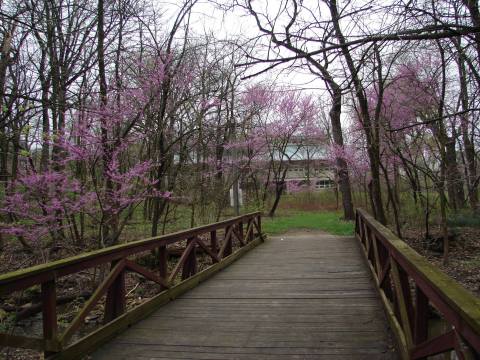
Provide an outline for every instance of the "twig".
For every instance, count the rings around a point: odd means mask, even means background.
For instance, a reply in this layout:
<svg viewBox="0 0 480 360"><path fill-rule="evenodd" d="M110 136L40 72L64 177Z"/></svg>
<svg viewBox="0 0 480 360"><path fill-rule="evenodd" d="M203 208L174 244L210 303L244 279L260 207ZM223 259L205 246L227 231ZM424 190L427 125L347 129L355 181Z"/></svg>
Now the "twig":
<svg viewBox="0 0 480 360"><path fill-rule="evenodd" d="M133 289L132 289L126 294L126 298L127 297L137 289L140 284L140 282L138 282Z"/></svg>

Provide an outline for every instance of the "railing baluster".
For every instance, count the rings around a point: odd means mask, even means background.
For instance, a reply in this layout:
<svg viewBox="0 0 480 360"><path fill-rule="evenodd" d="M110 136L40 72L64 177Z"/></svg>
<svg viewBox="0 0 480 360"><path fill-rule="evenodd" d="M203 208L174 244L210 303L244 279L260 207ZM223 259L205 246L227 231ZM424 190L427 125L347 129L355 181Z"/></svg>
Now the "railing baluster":
<svg viewBox="0 0 480 360"><path fill-rule="evenodd" d="M413 339L410 322L410 318L408 314L407 302L403 289L401 282L401 277L400 272L398 268L396 260L392 256L391 261L391 271L392 279L394 284L395 292L396 305L398 306L398 310L402 326L402 329L404 333L406 342L408 349L412 349Z"/></svg>
<svg viewBox="0 0 480 360"><path fill-rule="evenodd" d="M373 254L374 260L373 264L374 264L377 275L379 277L382 271L382 268L380 260L380 257L377 244L378 242L375 233L372 233L372 242Z"/></svg>
<svg viewBox="0 0 480 360"><path fill-rule="evenodd" d="M44 340L52 345L57 342L58 326L57 322L56 305L56 284L55 279L48 281L41 284L42 301L43 325L43 334ZM50 354L50 351L45 351L46 355Z"/></svg>
<svg viewBox="0 0 480 360"><path fill-rule="evenodd" d="M125 277L125 272L126 271L122 270L110 286L107 292L107 295L105 305L104 323L110 322L116 318L124 313L126 308L126 300ZM111 269L113 270L118 262L113 262L111 265Z"/></svg>
<svg viewBox="0 0 480 360"><path fill-rule="evenodd" d="M240 240L241 246L242 246L246 243L246 239L244 239L243 222L244 221L240 221L238 224L238 236Z"/></svg>
<svg viewBox="0 0 480 360"><path fill-rule="evenodd" d="M415 311L414 339L414 343L417 345L427 340L428 336L428 299L421 289L417 285L415 288L415 304L416 302Z"/></svg>
<svg viewBox="0 0 480 360"><path fill-rule="evenodd" d="M262 229L261 216L260 213L257 217L258 236L262 238L263 240Z"/></svg>
<svg viewBox="0 0 480 360"><path fill-rule="evenodd" d="M371 260L370 253L371 246L370 229L367 224L365 227L365 244L367 257L370 261Z"/></svg>
<svg viewBox="0 0 480 360"><path fill-rule="evenodd" d="M218 231L214 230L210 232L210 247L213 253L218 254L219 249L217 236L217 232ZM212 263L213 265L216 261L216 260L212 258Z"/></svg>
<svg viewBox="0 0 480 360"><path fill-rule="evenodd" d="M224 257L229 256L232 252L232 239L233 239L232 235L232 231L234 231L234 230L232 226L227 226L225 230L225 236L224 241L226 242L224 246L225 246L225 249L223 255Z"/></svg>
<svg viewBox="0 0 480 360"><path fill-rule="evenodd" d="M407 313L409 320L410 328L412 335L412 339L414 332L414 310L412 298L412 293L410 287L409 278L407 273L401 267L397 267L399 272L401 289L403 294L403 298L405 302Z"/></svg>
<svg viewBox="0 0 480 360"><path fill-rule="evenodd" d="M359 215L358 217L359 221L359 236L361 244L364 244L365 242L365 233L364 222L363 218Z"/></svg>
<svg viewBox="0 0 480 360"><path fill-rule="evenodd" d="M217 236L217 232L218 231L214 230L210 232L210 246L212 251L216 253L218 253L218 245Z"/></svg>
<svg viewBox="0 0 480 360"><path fill-rule="evenodd" d="M248 220L247 230L248 238L248 242L249 242L253 241L254 237L253 221L250 217Z"/></svg>
<svg viewBox="0 0 480 360"><path fill-rule="evenodd" d="M187 239L187 249L189 246L193 246L183 266L182 275L182 280L184 280L193 275L196 273L197 266L196 253L196 244L194 244L195 240L195 237L191 237Z"/></svg>
<svg viewBox="0 0 480 360"><path fill-rule="evenodd" d="M358 212L355 212L355 224L354 231L356 235L359 235L359 216Z"/></svg>
<svg viewBox="0 0 480 360"><path fill-rule="evenodd" d="M165 245L158 247L158 262L159 274L161 278L166 279L167 279L168 273L168 258L167 249ZM166 289L166 287L162 286L161 287L162 290Z"/></svg>

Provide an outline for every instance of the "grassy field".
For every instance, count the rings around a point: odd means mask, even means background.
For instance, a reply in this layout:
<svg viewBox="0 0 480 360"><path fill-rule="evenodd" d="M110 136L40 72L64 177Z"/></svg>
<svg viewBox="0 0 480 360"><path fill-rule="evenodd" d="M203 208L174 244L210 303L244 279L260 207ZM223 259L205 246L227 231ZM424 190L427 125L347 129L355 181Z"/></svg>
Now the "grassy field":
<svg viewBox="0 0 480 360"><path fill-rule="evenodd" d="M354 223L352 222L341 220L342 212L312 212L298 211L296 212L285 212L273 218L264 217L262 220L262 227L265 232L270 235L274 235L283 233L289 230L300 229L304 229L321 230L331 234L344 236L353 235L354 231Z"/></svg>
<svg viewBox="0 0 480 360"><path fill-rule="evenodd" d="M272 235L280 234L292 229L304 229L321 230L336 235L353 235L354 222L341 221L342 212L338 210L335 195L331 190L322 192L309 192L284 195L274 218L263 217L263 228L266 233ZM122 241L129 241L136 240L150 236L151 228L151 222L143 220L143 209L139 206L132 217L131 221L122 234ZM165 226L165 233L189 229L191 225L192 211L190 207L179 205L169 215L169 219ZM207 219L200 219L198 208L195 214L194 227L214 222L215 218ZM232 207L224 210L220 220L227 219L235 216ZM241 209L242 214L260 210L250 203ZM264 214L268 212L269 204L263 210ZM211 215L216 212L212 208ZM162 225L159 232L162 233L163 223Z"/></svg>

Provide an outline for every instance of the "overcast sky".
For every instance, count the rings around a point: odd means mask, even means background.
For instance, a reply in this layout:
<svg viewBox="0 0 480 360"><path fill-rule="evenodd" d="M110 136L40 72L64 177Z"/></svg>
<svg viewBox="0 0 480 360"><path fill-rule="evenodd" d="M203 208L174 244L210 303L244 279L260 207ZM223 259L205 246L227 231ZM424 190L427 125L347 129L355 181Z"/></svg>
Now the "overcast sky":
<svg viewBox="0 0 480 360"><path fill-rule="evenodd" d="M259 31L253 17L244 14L240 8L234 11L225 12L219 9L209 1L201 0L194 7L191 20L192 31L200 35L204 33L213 33L219 39L226 40L234 38L240 38L244 40L258 36L260 32ZM324 86L323 82L310 74L308 70L301 73L298 71L285 71L285 66L283 71L272 71L253 80L260 81L266 79L271 80L275 79L276 83L281 86L303 89L308 92L320 95L323 92ZM263 65L250 69L247 73L253 73L262 69Z"/></svg>

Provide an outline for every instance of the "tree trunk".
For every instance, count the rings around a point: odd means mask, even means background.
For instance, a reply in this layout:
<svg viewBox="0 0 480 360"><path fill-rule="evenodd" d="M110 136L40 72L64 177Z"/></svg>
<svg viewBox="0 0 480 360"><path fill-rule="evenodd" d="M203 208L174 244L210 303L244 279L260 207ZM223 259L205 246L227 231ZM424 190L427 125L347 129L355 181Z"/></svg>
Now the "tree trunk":
<svg viewBox="0 0 480 360"><path fill-rule="evenodd" d="M458 168L456 153L455 142L455 136L450 136L452 137L447 137L447 141L445 145L446 153L446 159L445 157L447 174L446 176L447 180L447 189L449 197L449 202L451 206L455 211L464 207L465 200L465 196L463 186L463 182L462 177Z"/></svg>
<svg viewBox="0 0 480 360"><path fill-rule="evenodd" d="M382 201L380 175L380 159L378 134L374 134L374 128L371 119L367 99L360 78L358 74L358 70L354 62L339 23L340 19L338 12L336 0L332 0L328 3L332 19L333 26L349 71L352 78L352 81L360 110L361 123L366 136L372 181L371 182L371 194L374 207L374 213L377 220L383 224L386 224L386 219Z"/></svg>
<svg viewBox="0 0 480 360"><path fill-rule="evenodd" d="M467 172L466 181L468 192L468 198L471 209L475 212L478 210L478 188L476 182L477 175L476 170L475 147L469 133L469 123L468 114L465 113L460 116L460 128L464 149L466 164L466 168ZM467 111L469 108L468 87L464 57L459 42L454 42L459 55L457 60L458 64L460 88L460 103L463 111Z"/></svg>
<svg viewBox="0 0 480 360"><path fill-rule="evenodd" d="M388 178L388 173L387 169L384 165L380 164L383 172L388 193L388 197L393 209L395 225L396 229L397 237L402 238L400 222L399 215L398 204L396 201L389 177Z"/></svg>
<svg viewBox="0 0 480 360"><path fill-rule="evenodd" d="M105 55L104 42L105 38L104 25L104 0L98 0L97 17L97 45L98 67L99 78L100 98L100 103L104 108L107 104L107 88L105 64ZM111 159L111 150L108 140L108 130L105 121L107 120L102 118L101 121L101 135L103 151L103 177L105 181L105 192L108 193L113 190L113 184L108 173L108 169ZM101 238L103 245L109 246L114 245L117 241L117 232L118 218L116 214L109 210L104 215L104 221L102 227L102 233ZM109 207L113 207L112 203Z"/></svg>
<svg viewBox="0 0 480 360"><path fill-rule="evenodd" d="M342 197L342 201L344 212L344 218L347 220L353 220L355 216L353 204L352 200L351 187L349 178L348 167L345 159L341 157L337 157L336 161L339 180L339 186ZM333 140L337 146L343 149L344 145L340 118L341 114L341 105L342 97L341 90L337 87L334 91L332 98L333 98L333 103L329 113L332 129Z"/></svg>
<svg viewBox="0 0 480 360"><path fill-rule="evenodd" d="M40 170L44 173L48 168L48 163L50 156L50 133L49 104L49 96L50 82L47 76L45 76L46 70L46 52L42 47L42 56L40 66L40 71L39 75L42 92L41 98L42 110L42 146L40 164Z"/></svg>
<svg viewBox="0 0 480 360"><path fill-rule="evenodd" d="M13 24L10 30L5 32L1 46L0 63L0 153L1 151L0 160L0 179L6 187L8 179L8 151L9 143L6 131L4 109L4 97L7 71L9 63L11 44L15 27Z"/></svg>
<svg viewBox="0 0 480 360"><path fill-rule="evenodd" d="M283 181L279 183L277 182L275 190L275 197L273 205L268 214L269 217L274 217L275 213L280 201L285 186Z"/></svg>

